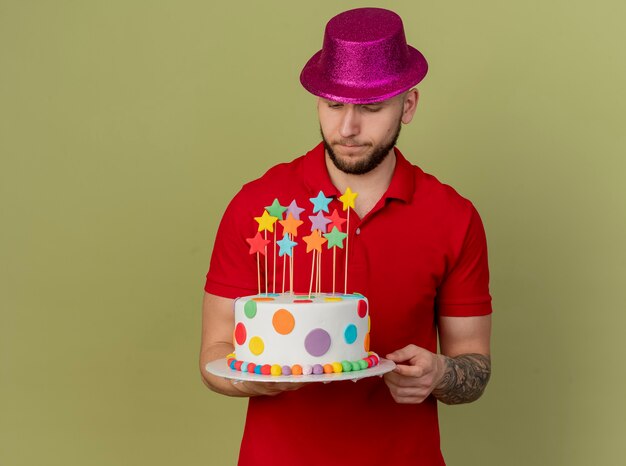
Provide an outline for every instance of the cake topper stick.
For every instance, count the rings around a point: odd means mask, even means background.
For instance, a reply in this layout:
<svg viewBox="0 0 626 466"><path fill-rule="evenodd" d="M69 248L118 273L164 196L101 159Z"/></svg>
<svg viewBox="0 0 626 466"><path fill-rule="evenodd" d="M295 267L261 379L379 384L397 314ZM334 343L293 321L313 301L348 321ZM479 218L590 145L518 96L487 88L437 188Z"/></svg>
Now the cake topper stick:
<svg viewBox="0 0 626 466"><path fill-rule="evenodd" d="M286 259L285 255L292 256L293 252L293 248L298 244L290 239L290 235L285 232L283 238L276 243L280 246L279 257L282 256ZM284 262L283 271L283 294L284 292L284 284L285 266L286 262Z"/></svg>
<svg viewBox="0 0 626 466"><path fill-rule="evenodd" d="M288 221L290 216L298 222L295 228L296 230L290 235L293 240L293 236L297 236L297 231L297 227L303 223L300 219L300 215L305 209L298 206L294 198L287 208L287 219ZM293 294L294 290L293 282L295 270L295 254L292 254L289 259L290 267L290 293Z"/></svg>
<svg viewBox="0 0 626 466"><path fill-rule="evenodd" d="M349 236L346 242L345 260L344 275L344 294L347 294L347 288L348 270L348 266L349 244ZM350 229L350 211L348 208L347 217L347 223L346 230L349 235Z"/></svg>
<svg viewBox="0 0 626 466"><path fill-rule="evenodd" d="M287 209L287 207L280 204L276 197L273 202L270 206L266 206L265 208L269 215L278 219L282 220L283 214ZM276 247L277 237L276 239L277 232L274 232L274 243L273 266L273 293L277 292L276 291L276 253Z"/></svg>
<svg viewBox="0 0 626 466"><path fill-rule="evenodd" d="M295 257L295 254L292 254L289 258L289 262L290 274L289 279L290 277L290 294L293 294L294 288L293 280L294 278Z"/></svg>
<svg viewBox="0 0 626 466"><path fill-rule="evenodd" d="M260 253L258 252L256 253L257 261L257 266L258 286L258 293L260 296L261 292L261 282L260 263Z"/></svg>
<svg viewBox="0 0 626 466"><path fill-rule="evenodd" d="M315 229L311 234L311 235L303 237L303 239L307 244L306 253L313 251L312 260L311 278L310 280L309 295L310 297L313 288L314 268L315 270L316 257L315 253L321 253L322 246L327 240L320 235L320 230Z"/></svg>
<svg viewBox="0 0 626 466"><path fill-rule="evenodd" d="M317 293L321 293L321 263L322 251L320 250L318 254L317 261Z"/></svg>
<svg viewBox="0 0 626 466"><path fill-rule="evenodd" d="M309 292L308 297L311 298L312 291L313 285L313 281L315 265L316 260L315 259L316 252L314 249L312 256L312 263L311 274Z"/></svg>
<svg viewBox="0 0 626 466"><path fill-rule="evenodd" d="M265 262L264 260L265 266L265 293L267 296L268 292L268 269L267 248L267 244L265 247L265 252L264 257L265 255ZM265 230L264 233L264 238L267 242L267 230Z"/></svg>
<svg viewBox="0 0 626 466"><path fill-rule="evenodd" d="M267 249L267 243L269 243L269 240L267 240L267 233L268 229L272 234L274 231L274 224L278 218L270 215L265 209L261 217L253 217L258 224L258 232L264 231L265 251L264 253L265 257L265 289L266 295L268 292L268 272Z"/></svg>
<svg viewBox="0 0 626 466"><path fill-rule="evenodd" d="M346 211L347 209L347 221L346 232L350 235L350 208L355 209L355 199L358 195L358 193L352 192L348 186L343 195L339 197L343 204L343 210ZM345 269L344 270L344 294L347 294L348 265L349 247L349 235L346 239Z"/></svg>
<svg viewBox="0 0 626 466"><path fill-rule="evenodd" d="M285 255L283 258L282 283L282 292L284 295L285 291L285 272L287 265L287 258Z"/></svg>
<svg viewBox="0 0 626 466"><path fill-rule="evenodd" d="M285 220L280 220L279 222L283 227L283 234L289 234L290 240L297 236L297 228L304 223L299 218L300 213L305 209L298 208L294 200L287 209L287 215ZM292 253L289 258L290 268L290 289L293 294L293 284L294 262L294 256Z"/></svg>
<svg viewBox="0 0 626 466"><path fill-rule="evenodd" d="M344 249L343 248L343 240L347 238L347 234L340 232L337 226L335 225L330 232L323 235L328 241L328 248L333 248L333 296L335 293L335 282L336 260L336 251L337 247Z"/></svg>
<svg viewBox="0 0 626 466"><path fill-rule="evenodd" d="M335 294L336 276L336 248L333 248L333 267L332 292L333 296Z"/></svg>
<svg viewBox="0 0 626 466"><path fill-rule="evenodd" d="M258 289L258 293L261 294L261 287L260 258L260 254L266 254L266 249L268 241L262 237L258 231L255 237L251 238L247 238L246 240L250 245L250 249L249 253L252 254L256 253L257 257L257 273Z"/></svg>

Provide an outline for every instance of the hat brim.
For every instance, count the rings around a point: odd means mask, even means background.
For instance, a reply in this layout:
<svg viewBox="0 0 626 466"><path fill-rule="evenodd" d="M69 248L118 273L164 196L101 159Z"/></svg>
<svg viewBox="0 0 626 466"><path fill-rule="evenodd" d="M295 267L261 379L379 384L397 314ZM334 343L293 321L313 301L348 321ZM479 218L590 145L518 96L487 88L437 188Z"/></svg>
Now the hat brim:
<svg viewBox="0 0 626 466"><path fill-rule="evenodd" d="M389 99L410 89L421 81L427 73L428 65L423 55L415 48L408 46L410 66L405 69L402 74L391 79L384 83L374 83L367 85L358 86L342 84L328 79L320 65L321 49L307 62L300 75L300 81L304 88L314 95L338 102L357 104L365 104L379 102Z"/></svg>

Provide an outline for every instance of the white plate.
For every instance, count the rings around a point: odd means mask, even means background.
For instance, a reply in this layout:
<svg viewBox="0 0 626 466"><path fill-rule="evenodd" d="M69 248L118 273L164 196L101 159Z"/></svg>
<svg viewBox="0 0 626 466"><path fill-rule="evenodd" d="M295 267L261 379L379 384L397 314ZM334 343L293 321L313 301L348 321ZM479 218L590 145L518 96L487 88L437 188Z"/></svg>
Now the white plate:
<svg viewBox="0 0 626 466"><path fill-rule="evenodd" d="M266 375L237 371L230 368L227 363L226 359L221 359L210 362L206 364L205 369L210 373L217 376L238 381L271 382L329 382L347 380L351 380L355 381L363 378L382 375L393 370L396 367L395 362L381 358L378 365L364 370L338 373L313 375L291 375L287 376L283 375L278 376Z"/></svg>

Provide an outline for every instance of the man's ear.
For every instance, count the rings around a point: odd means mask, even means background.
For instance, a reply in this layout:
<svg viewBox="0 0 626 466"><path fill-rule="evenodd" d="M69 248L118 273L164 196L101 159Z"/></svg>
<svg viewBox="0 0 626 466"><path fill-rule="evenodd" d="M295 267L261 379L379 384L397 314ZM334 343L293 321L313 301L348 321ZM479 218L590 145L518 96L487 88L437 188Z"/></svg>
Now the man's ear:
<svg viewBox="0 0 626 466"><path fill-rule="evenodd" d="M418 89L414 88L406 92L403 103L402 123L407 124L411 122L416 110L417 105L419 98L419 94Z"/></svg>

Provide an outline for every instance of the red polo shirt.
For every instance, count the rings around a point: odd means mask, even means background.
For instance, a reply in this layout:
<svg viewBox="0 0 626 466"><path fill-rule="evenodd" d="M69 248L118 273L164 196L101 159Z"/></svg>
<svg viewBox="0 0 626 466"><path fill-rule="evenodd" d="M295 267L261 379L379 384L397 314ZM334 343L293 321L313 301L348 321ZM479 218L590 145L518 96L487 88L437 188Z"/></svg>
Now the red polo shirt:
<svg viewBox="0 0 626 466"><path fill-rule="evenodd" d="M382 356L412 343L437 352L437 316L477 316L491 313L486 242L482 222L472 204L449 187L409 163L396 148L396 166L389 189L371 212L361 219L351 210L350 217L348 272L348 293L358 291L369 299L371 322L371 349ZM403 405L394 402L382 378L372 377L355 382L312 383L301 389L276 396L250 398L239 461L239 465L395 465L444 465L440 450L436 400L432 396L421 404ZM304 210L294 255L294 287L296 292L309 292L312 255L306 253L302 238L310 233L309 215L313 215L310 199L321 191L332 199L330 213L335 209L345 218L338 198L341 194L332 184L325 165L323 143L306 154L291 162L275 166L259 179L245 185L229 204L218 230L205 288L208 293L229 298L256 294L258 280L256 255L250 255L246 239L255 236L258 224L254 221L275 198L285 207L295 200ZM332 251L325 251L322 257L322 291L332 291ZM344 248L336 252L336 291L343 292ZM268 254L268 291L273 291L273 255L271 244ZM276 292L282 292L282 257L276 261ZM263 292L265 280L263 261L261 267ZM277 225L280 239L283 228Z"/></svg>

